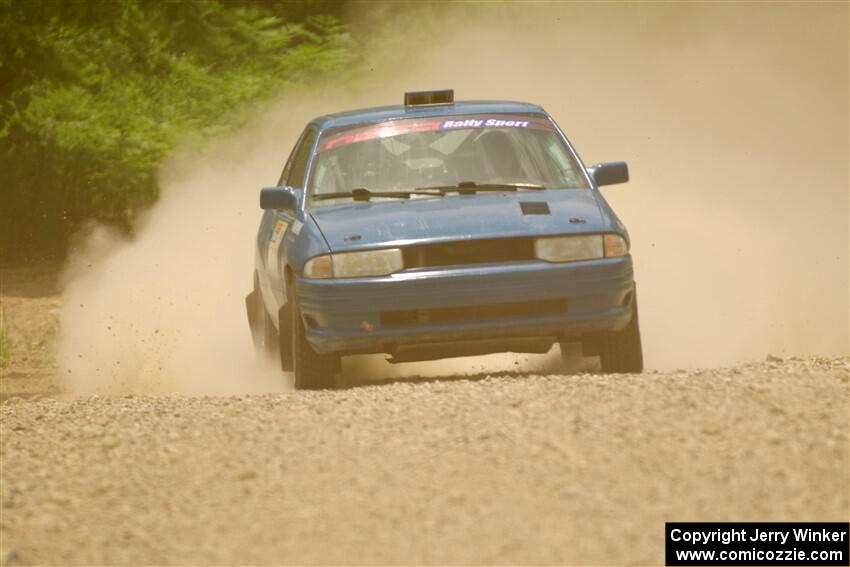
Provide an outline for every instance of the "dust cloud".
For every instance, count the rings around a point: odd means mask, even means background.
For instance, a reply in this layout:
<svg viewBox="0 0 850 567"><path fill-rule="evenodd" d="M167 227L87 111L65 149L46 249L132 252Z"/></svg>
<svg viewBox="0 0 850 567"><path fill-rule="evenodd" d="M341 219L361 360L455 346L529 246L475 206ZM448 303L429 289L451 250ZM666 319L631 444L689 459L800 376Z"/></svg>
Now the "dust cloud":
<svg viewBox="0 0 850 567"><path fill-rule="evenodd" d="M311 117L344 109L398 103L404 90L453 87L458 99L513 99L540 103L556 118L587 163L624 158L630 163L632 182L602 190L632 232L647 367L656 368L711 366L774 355L848 353L848 209L848 5L839 3L610 4L523 4L434 5L354 4L357 26L369 31L369 76L355 84L328 83L273 103L250 127L202 151L184 151L163 167L163 198L149 213L132 241L123 241L96 229L69 265L59 356L71 392L232 393L279 390L286 384L273 365L258 361L252 350L242 302L251 285L253 240L260 215L257 204L258 187L274 183L298 134ZM449 375L513 369L540 370L553 365L553 353L546 356L495 356L398 367L359 365L385 377L418 374Z"/></svg>
<svg viewBox="0 0 850 567"><path fill-rule="evenodd" d="M250 141L240 136L208 150L202 158L179 156L162 171L163 198L144 216L136 238L127 241L98 227L87 236L84 248L69 260L59 342L59 361L67 389L73 393L229 394L280 390L283 384L274 364L255 356L245 316L244 295L250 290L252 268L251 241L258 220L256 188L273 176L274 165L281 159L267 139L261 142L264 151L246 152L236 149Z"/></svg>

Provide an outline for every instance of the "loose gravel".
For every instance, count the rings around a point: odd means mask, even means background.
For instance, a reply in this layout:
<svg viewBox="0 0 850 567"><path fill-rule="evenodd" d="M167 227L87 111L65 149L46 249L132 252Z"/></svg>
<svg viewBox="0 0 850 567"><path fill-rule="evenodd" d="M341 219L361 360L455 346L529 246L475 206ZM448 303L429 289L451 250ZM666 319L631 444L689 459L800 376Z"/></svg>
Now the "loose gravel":
<svg viewBox="0 0 850 567"><path fill-rule="evenodd" d="M850 358L770 358L766 361L725 369L618 375L502 375L364 385L335 391L230 397L96 397L68 400L10 401L0 406L0 561L4 564L116 564L457 563L663 564L664 521L848 521L848 379Z"/></svg>

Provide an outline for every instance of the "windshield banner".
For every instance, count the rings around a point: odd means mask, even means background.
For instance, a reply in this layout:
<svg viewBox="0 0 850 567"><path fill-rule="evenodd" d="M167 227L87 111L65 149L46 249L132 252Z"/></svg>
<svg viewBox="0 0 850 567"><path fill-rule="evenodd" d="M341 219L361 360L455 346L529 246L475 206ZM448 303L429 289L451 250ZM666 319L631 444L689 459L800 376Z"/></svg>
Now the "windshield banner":
<svg viewBox="0 0 850 567"><path fill-rule="evenodd" d="M339 132L332 133L327 137L323 136L318 148L319 153L330 150L340 146L380 138L385 138L419 132L436 131L445 131L469 129L495 129L514 128L548 130L555 130L550 121L542 117L538 117L515 115L498 114L494 115L477 115L442 117L423 119L408 119L389 121Z"/></svg>

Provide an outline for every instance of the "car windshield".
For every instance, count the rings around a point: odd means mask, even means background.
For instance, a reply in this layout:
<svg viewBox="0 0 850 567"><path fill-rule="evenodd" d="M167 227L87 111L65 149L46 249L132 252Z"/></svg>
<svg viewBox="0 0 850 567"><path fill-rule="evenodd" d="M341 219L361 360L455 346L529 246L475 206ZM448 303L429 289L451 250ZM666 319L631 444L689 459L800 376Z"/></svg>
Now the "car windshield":
<svg viewBox="0 0 850 567"><path fill-rule="evenodd" d="M535 188L588 188L587 181L575 158L549 120L539 115L488 114L399 120L325 132L319 140L308 187L312 206L326 206L350 200L368 190L369 199L412 197L435 198L433 190L404 195L418 189L460 187L466 192L476 192L475 187L520 190ZM379 194L393 192L383 197Z"/></svg>

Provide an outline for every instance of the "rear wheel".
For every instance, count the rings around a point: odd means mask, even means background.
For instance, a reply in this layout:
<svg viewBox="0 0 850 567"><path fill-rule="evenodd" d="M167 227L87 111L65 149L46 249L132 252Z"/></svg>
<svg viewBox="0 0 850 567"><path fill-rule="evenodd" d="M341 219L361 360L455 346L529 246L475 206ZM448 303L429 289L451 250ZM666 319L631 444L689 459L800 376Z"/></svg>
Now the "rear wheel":
<svg viewBox="0 0 850 567"><path fill-rule="evenodd" d="M641 373L643 368L642 346L639 325L637 299L636 294L632 303L632 316L628 325L622 331L605 333L601 338L600 345L600 359L602 371L606 373Z"/></svg>
<svg viewBox="0 0 850 567"><path fill-rule="evenodd" d="M334 388L336 381L336 376L340 368L340 356L332 354L320 354L315 351L306 339L303 319L300 310L293 284L288 287L288 302L291 307L292 369L294 376L294 385L296 389L319 389Z"/></svg>

